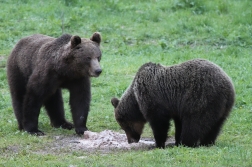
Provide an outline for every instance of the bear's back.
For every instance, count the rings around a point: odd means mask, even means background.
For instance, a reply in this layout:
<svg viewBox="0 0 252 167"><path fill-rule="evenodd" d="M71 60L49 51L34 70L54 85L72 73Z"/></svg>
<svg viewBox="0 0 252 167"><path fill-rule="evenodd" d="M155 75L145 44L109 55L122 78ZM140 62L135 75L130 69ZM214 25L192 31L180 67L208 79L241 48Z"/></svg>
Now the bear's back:
<svg viewBox="0 0 252 167"><path fill-rule="evenodd" d="M221 96L230 98L232 104L234 100L234 88L231 80L228 76L220 67L209 61L201 59L195 59L183 63L171 66L166 67L159 64L151 63L147 63L142 66L137 73L133 83L134 94L138 100L140 99L144 101L150 101L154 104L167 104L167 106L172 106L177 109L184 103L190 103L192 106L197 100L197 103L207 104L215 98Z"/></svg>
<svg viewBox="0 0 252 167"><path fill-rule="evenodd" d="M43 61L48 61L48 59L51 59L53 55L57 55L59 53L58 50L60 49L70 41L71 35L67 34L65 34L58 38L55 38L48 36L40 34L35 34L21 39L16 45L12 51L8 59L8 67L10 72L14 70L10 70L12 69L17 69L18 67L18 71L22 73L24 76L28 76L32 73L33 69L37 67L38 63L42 62ZM53 60L49 61L52 62Z"/></svg>
<svg viewBox="0 0 252 167"><path fill-rule="evenodd" d="M20 72L24 73L25 74L30 74L32 70L35 65L36 60L40 49L43 45L52 41L56 39L54 38L39 34L34 34L36 35L29 36L21 39L15 46L10 55L8 59L8 68L19 68Z"/></svg>
<svg viewBox="0 0 252 167"><path fill-rule="evenodd" d="M151 63L147 63L141 66L138 71L135 78L135 82L143 82L147 84L145 85L150 85L150 88L154 86L166 88L165 87L175 88L180 85L180 88L194 85L198 87L204 84L210 84L210 83L219 85L224 83L222 82L233 83L229 77L220 67L213 63L207 60L201 59L194 59L183 63L171 66L164 66L159 64Z"/></svg>

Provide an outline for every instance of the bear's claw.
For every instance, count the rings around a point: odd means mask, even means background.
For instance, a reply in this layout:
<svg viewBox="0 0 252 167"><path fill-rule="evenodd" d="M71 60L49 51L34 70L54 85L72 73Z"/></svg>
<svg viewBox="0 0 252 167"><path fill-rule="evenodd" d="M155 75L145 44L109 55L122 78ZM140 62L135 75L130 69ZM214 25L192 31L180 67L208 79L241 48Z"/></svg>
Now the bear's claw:
<svg viewBox="0 0 252 167"><path fill-rule="evenodd" d="M45 134L45 133L39 130L35 130L37 131L28 131L30 132L27 131L29 134L37 136L44 136Z"/></svg>
<svg viewBox="0 0 252 167"><path fill-rule="evenodd" d="M61 128L70 130L74 128L74 125L73 124L69 122L65 122L65 123L61 125Z"/></svg>
<svg viewBox="0 0 252 167"><path fill-rule="evenodd" d="M84 128L75 128L76 134L81 135L83 135L85 131L88 131L88 128L86 127Z"/></svg>

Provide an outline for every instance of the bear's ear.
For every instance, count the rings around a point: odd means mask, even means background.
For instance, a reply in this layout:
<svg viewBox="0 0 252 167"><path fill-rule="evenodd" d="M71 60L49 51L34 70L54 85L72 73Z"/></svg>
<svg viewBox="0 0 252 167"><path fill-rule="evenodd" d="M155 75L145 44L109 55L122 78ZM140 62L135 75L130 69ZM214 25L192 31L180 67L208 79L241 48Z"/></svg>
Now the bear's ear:
<svg viewBox="0 0 252 167"><path fill-rule="evenodd" d="M100 33L96 32L95 32L90 39L91 40L95 42L99 45L100 45L101 40L101 36Z"/></svg>
<svg viewBox="0 0 252 167"><path fill-rule="evenodd" d="M72 36L71 39L71 48L73 48L77 46L77 45L81 43L81 38L78 36Z"/></svg>
<svg viewBox="0 0 252 167"><path fill-rule="evenodd" d="M117 107L119 103L119 99L115 98L113 98L112 97L111 102L115 109Z"/></svg>

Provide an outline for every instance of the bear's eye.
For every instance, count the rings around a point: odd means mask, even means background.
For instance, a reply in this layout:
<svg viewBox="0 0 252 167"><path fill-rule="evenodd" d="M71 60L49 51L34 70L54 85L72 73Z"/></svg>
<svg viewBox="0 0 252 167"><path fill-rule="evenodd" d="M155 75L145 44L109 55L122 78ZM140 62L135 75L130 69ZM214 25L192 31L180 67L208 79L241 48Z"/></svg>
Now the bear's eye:
<svg viewBox="0 0 252 167"><path fill-rule="evenodd" d="M91 57L87 57L88 60L91 60Z"/></svg>
<svg viewBox="0 0 252 167"><path fill-rule="evenodd" d="M82 47L78 46L77 45L76 49L80 49Z"/></svg>

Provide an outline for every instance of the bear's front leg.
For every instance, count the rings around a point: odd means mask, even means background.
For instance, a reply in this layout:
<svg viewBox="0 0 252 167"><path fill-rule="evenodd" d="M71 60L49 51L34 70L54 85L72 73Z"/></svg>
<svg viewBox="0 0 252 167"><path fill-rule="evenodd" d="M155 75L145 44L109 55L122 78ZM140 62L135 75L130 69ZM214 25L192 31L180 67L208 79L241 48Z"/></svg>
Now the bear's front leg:
<svg viewBox="0 0 252 167"><path fill-rule="evenodd" d="M155 121L150 121L150 125L153 131L154 136L156 144L156 147L159 148L165 148L165 144L167 137L167 135L170 123L168 122L170 121L153 120Z"/></svg>
<svg viewBox="0 0 252 167"><path fill-rule="evenodd" d="M180 143L181 139L180 140L181 136L182 128L182 123L179 117L174 117L176 118L173 118L175 126L175 144L177 147Z"/></svg>
<svg viewBox="0 0 252 167"><path fill-rule="evenodd" d="M90 82L89 78L83 78L85 79L76 80L69 86L70 96L70 104L72 115L76 133L79 135L83 135L85 130L86 132L88 129L86 126L87 119L89 111L91 98L90 83Z"/></svg>

